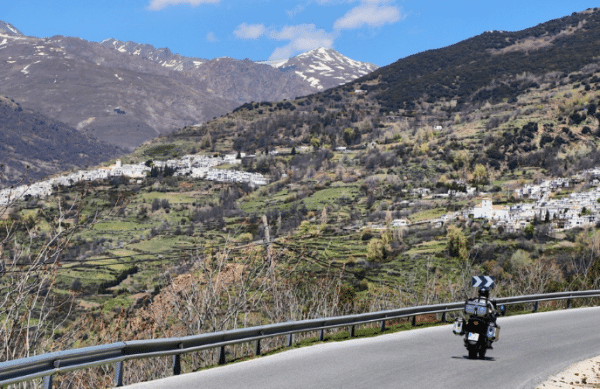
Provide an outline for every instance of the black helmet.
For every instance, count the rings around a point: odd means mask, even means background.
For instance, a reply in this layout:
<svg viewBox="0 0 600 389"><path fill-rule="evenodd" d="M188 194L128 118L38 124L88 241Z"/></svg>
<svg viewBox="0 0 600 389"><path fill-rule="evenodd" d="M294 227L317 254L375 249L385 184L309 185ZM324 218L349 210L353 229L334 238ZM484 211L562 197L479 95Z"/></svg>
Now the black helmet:
<svg viewBox="0 0 600 389"><path fill-rule="evenodd" d="M480 287L478 293L479 297L482 297L489 298L489 289L485 287Z"/></svg>

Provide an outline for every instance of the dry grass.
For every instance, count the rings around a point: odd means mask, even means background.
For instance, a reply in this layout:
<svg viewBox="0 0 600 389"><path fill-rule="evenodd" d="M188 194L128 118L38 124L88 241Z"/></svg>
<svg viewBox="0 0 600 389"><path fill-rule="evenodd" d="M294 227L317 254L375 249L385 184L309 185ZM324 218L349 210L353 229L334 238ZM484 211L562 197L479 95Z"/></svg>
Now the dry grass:
<svg viewBox="0 0 600 389"><path fill-rule="evenodd" d="M518 51L527 52L534 51L551 46L556 39L573 34L578 30L582 28L586 21L581 21L577 27L570 27L566 30L564 30L554 35L550 35L546 34L538 38L530 37L519 40L512 45L499 49L487 49L488 52L494 55L500 55Z"/></svg>

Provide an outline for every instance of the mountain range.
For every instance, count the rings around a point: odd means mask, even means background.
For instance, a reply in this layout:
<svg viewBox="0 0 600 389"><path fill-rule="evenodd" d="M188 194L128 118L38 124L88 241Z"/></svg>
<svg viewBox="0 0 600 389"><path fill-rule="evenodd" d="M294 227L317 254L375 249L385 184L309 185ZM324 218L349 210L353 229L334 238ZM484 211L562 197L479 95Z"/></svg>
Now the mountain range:
<svg viewBox="0 0 600 389"><path fill-rule="evenodd" d="M338 85L373 68L349 59L332 50L314 52L322 57L310 60L311 55L304 55L291 65L281 69L247 60L227 58L206 59L185 57L173 53L167 48L157 49L153 46L110 39L97 43L71 37L56 36L49 38L27 37L9 23L0 22L0 92L25 106L54 118L108 143L131 149L160 134L169 132L189 124L201 123L226 113L244 103L254 101L276 101L314 93L323 88ZM324 78L318 82L314 81L322 72ZM310 81L304 74L312 73ZM305 67L298 61L307 61Z"/></svg>
<svg viewBox="0 0 600 389"><path fill-rule="evenodd" d="M600 86L600 68L596 49L600 43L600 8L576 13L517 32L490 31L450 46L410 56L343 85L287 102L244 104L232 113L199 127L190 126L164 137L158 138L135 152L138 159L153 154L155 150L172 150L171 156L184 155L201 144L208 135L221 143L211 148L250 152L268 152L274 148L323 147L363 147L367 144L399 144L382 160L380 155L372 161L387 167L395 166L395 158L403 158L402 170L409 167L409 155L418 161L424 153L429 156L427 165L452 163L473 168L478 164L498 172L520 166L534 166L557 175L576 165L582 171L600 162L596 151L600 146L600 116L597 112ZM457 163L454 159L459 149L468 159ZM407 178L424 173L402 172ZM432 171L427 171L429 179L438 179Z"/></svg>

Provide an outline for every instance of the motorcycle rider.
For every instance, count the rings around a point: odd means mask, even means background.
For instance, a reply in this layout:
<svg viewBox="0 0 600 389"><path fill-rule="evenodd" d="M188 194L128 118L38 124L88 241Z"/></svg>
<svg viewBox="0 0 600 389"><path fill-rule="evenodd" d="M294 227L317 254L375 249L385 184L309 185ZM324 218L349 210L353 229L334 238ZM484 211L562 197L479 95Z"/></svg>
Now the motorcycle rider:
<svg viewBox="0 0 600 389"><path fill-rule="evenodd" d="M490 289L484 286L483 286L478 289L478 296L477 301L484 303L487 307L487 313L485 318L492 322L496 323L497 316L501 313L497 309L496 300L489 300L489 295Z"/></svg>

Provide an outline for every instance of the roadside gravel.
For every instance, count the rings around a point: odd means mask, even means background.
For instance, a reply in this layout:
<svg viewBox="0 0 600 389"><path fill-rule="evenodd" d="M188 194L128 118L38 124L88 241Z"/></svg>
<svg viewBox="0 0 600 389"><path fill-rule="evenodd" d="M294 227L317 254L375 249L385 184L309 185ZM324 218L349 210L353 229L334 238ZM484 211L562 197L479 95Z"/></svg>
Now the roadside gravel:
<svg viewBox="0 0 600 389"><path fill-rule="evenodd" d="M571 366L567 369L550 377L538 386L539 389L585 388L600 388L600 356L580 362Z"/></svg>

